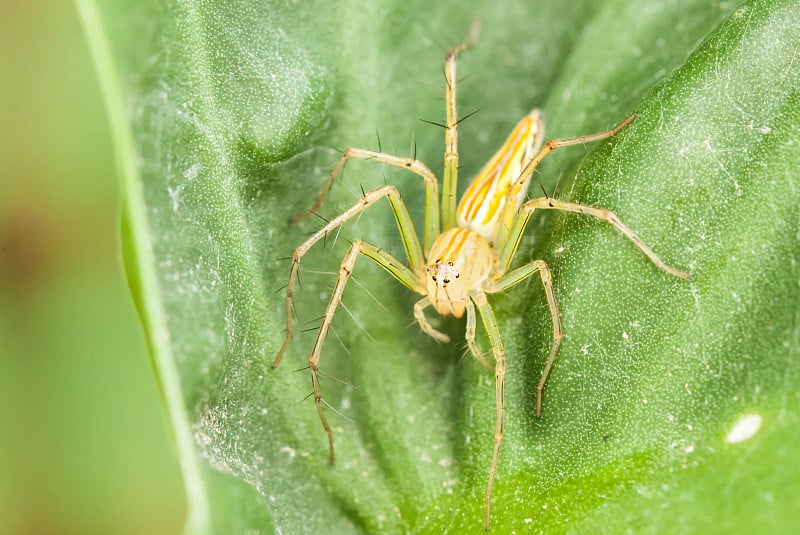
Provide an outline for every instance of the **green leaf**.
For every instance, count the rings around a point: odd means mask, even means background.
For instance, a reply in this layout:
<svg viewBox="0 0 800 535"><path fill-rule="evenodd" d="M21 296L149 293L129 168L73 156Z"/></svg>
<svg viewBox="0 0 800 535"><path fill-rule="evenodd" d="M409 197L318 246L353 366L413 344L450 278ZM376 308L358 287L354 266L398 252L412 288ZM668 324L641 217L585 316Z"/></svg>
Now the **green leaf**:
<svg viewBox="0 0 800 535"><path fill-rule="evenodd" d="M492 375L466 355L462 321L442 321L455 342L438 346L411 324L415 298L369 261L360 260L346 296L322 355L323 389L336 440L337 465L327 465L327 442L313 407L305 361L348 240L363 238L403 258L390 210L382 202L305 257L296 303L298 333L278 370L269 369L284 334L283 298L291 251L322 223L313 217L292 225L288 219L308 207L345 146L365 147L419 157L440 175L444 133L418 120L443 118L443 52L465 38L474 19L483 27L476 47L459 58L459 115L481 111L459 125L462 189L520 117L534 107L545 108L549 136L566 137L604 130L634 111L640 118L610 142L559 150L545 161L531 191L612 209L669 264L692 273L691 282L663 274L606 223L563 213L535 215L516 262L542 258L550 264L566 337L547 385L542 419L535 418L535 387L553 337L545 297L535 278L492 300L508 354L505 436L492 503L494 532L790 532L800 505L794 456L798 445L800 189L800 12L791 0L738 4L685 0L670 2L499 2L464 6L464 2L122 2L79 0L116 138L124 193L123 243L129 280L145 328L191 502L190 533L480 532L496 411ZM329 219L354 202L362 189L397 183L421 227L423 197L420 179L371 162L351 162L320 214ZM737 443L733 433L760 422L755 435Z"/></svg>

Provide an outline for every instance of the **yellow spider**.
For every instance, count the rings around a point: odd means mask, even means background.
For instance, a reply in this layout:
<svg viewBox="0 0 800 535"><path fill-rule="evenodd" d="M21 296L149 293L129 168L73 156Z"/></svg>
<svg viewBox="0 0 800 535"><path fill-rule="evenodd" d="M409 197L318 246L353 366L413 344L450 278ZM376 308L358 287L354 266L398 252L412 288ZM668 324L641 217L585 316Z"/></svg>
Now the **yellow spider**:
<svg viewBox="0 0 800 535"><path fill-rule="evenodd" d="M411 290L424 296L414 305L414 317L423 331L438 341L449 342L449 337L433 328L424 315L424 310L431 306L441 315L459 318L466 312L466 341L473 356L488 369L493 369L475 342L476 310L480 315L492 347L496 385L496 418L493 453L486 490L485 529L489 530L491 495L503 436L506 357L498 325L486 295L503 291L538 272L545 290L553 326L552 346L537 388L536 414L541 414L542 391L563 336L549 268L543 260L536 260L509 271L527 222L536 209L558 210L590 215L610 223L636 246L660 269L682 278L690 278L686 273L668 266L609 210L543 197L524 201L533 170L553 149L610 138L635 119L633 114L609 131L543 143L543 119L540 110L534 110L520 121L502 146L475 178L456 207L458 161L456 98L456 56L474 43L474 36L447 53L445 63L446 95L446 122L443 191L439 215L438 179L425 164L417 160L358 148L348 148L329 176L314 207L295 219L300 219L321 206L334 180L352 158L373 160L411 171L422 178L426 189L424 248L420 244L413 222L397 189L389 184L369 191L351 207L333 219L294 250L286 297L286 335L272 366L277 367L292 337L292 313L293 295L301 258L320 239L379 200L386 197L393 211L408 261L407 265L376 246L360 240L354 242L344 257L309 360L314 398L318 414L329 441L330 463L334 462L333 434L324 414L318 374L322 346L359 254L366 255Z"/></svg>

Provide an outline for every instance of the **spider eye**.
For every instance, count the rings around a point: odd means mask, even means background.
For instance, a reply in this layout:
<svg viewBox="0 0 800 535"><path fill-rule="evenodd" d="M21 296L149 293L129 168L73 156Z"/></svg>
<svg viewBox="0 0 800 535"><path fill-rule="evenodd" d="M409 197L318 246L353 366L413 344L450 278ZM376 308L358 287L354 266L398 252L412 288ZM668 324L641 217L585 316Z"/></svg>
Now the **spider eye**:
<svg viewBox="0 0 800 535"><path fill-rule="evenodd" d="M443 279L443 282L444 284L448 284L450 281L450 279Z"/></svg>
<svg viewBox="0 0 800 535"><path fill-rule="evenodd" d="M455 264L452 261L448 261L447 263L449 266L453 266Z"/></svg>
<svg viewBox="0 0 800 535"><path fill-rule="evenodd" d="M434 275L433 274L432 279L435 283L437 280L437 279L436 275Z"/></svg>
<svg viewBox="0 0 800 535"><path fill-rule="evenodd" d="M455 277L458 278L460 277L460 273L456 273Z"/></svg>

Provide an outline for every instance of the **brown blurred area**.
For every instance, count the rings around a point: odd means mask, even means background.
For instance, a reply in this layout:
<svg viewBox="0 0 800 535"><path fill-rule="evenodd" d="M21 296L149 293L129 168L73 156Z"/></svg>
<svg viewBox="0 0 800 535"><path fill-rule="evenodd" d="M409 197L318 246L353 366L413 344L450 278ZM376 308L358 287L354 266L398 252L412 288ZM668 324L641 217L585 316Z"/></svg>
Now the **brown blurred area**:
<svg viewBox="0 0 800 535"><path fill-rule="evenodd" d="M26 2L0 1L0 243L0 533L26 534L149 533L176 533L182 530L185 507L183 488L141 331L125 283L119 255L118 185L111 141L103 103L77 14L71 2L36 0Z"/></svg>

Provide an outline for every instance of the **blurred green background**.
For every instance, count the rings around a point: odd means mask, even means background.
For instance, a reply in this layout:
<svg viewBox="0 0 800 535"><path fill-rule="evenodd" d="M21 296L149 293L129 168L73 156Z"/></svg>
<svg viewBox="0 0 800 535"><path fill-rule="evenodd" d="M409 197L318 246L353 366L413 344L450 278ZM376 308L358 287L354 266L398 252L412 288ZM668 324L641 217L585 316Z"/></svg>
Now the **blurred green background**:
<svg viewBox="0 0 800 535"><path fill-rule="evenodd" d="M124 279L119 256L117 178L108 126L99 89L75 9L70 2L36 0L27 2L0 2L0 251L0 533L115 533L176 533L181 530L185 509L184 493L143 338Z"/></svg>

